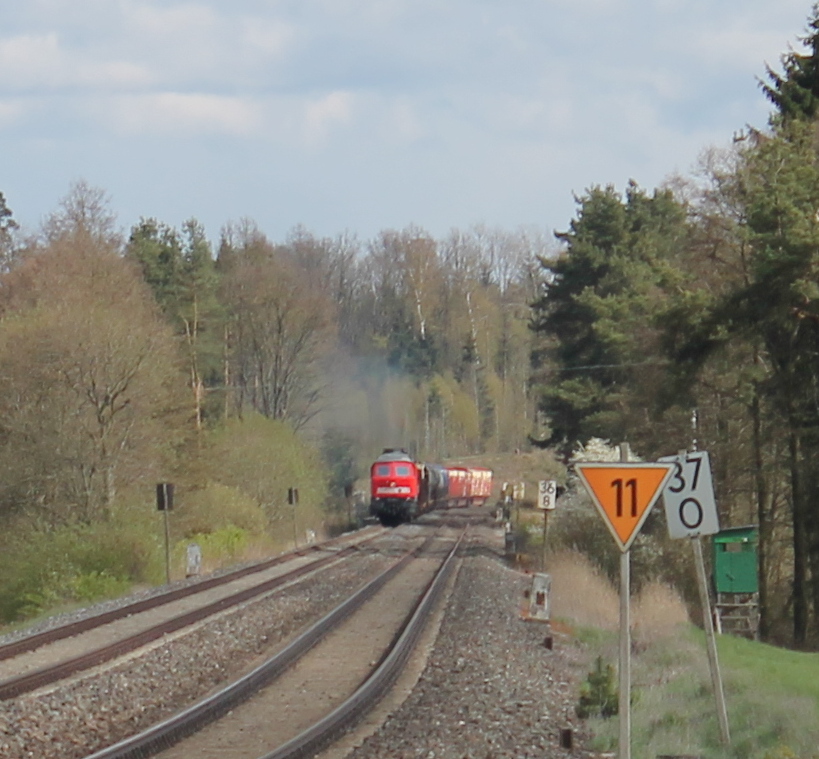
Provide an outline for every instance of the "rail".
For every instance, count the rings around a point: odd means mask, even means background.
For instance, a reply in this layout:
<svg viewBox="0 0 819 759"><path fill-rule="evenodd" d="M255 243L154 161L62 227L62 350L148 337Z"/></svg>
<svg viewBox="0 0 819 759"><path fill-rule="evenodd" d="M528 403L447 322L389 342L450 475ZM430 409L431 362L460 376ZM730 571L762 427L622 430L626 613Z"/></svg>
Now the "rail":
<svg viewBox="0 0 819 759"><path fill-rule="evenodd" d="M429 539L421 548L411 551L304 632L274 657L220 691L145 731L86 757L86 759L144 759L166 749L224 715L265 687L308 651L331 630L340 624L367 601L429 544ZM426 589L389 653L384 657L374 673L352 697L315 726L264 759L272 759L287 756L303 756L315 746L325 743L340 729L368 709L387 689L399 672L423 627L423 623L443 588L452 566L452 559L460 543L460 538ZM277 753L285 750L292 753Z"/></svg>

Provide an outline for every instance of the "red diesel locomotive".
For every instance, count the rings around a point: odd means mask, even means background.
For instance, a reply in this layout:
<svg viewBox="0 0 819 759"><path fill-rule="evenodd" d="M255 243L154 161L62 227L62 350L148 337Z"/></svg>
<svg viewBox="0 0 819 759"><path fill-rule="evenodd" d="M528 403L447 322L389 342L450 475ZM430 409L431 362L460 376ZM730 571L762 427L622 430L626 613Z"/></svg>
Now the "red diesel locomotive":
<svg viewBox="0 0 819 759"><path fill-rule="evenodd" d="M390 526L411 521L420 514L436 508L476 506L484 504L490 498L492 483L492 471L488 469L438 465L415 462L403 449L386 449L371 466L371 496L370 511L382 524Z"/></svg>

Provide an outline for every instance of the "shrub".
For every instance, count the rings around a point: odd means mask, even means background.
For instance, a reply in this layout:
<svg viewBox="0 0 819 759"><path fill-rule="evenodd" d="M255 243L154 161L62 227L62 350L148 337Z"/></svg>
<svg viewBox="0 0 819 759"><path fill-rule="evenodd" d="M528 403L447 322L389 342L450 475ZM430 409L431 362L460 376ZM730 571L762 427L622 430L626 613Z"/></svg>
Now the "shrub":
<svg viewBox="0 0 819 759"><path fill-rule="evenodd" d="M266 527L266 518L261 506L250 497L236 488L211 482L206 487L179 492L178 507L172 516L174 533L188 539L213 532L232 526L253 534L264 534Z"/></svg>
<svg viewBox="0 0 819 759"><path fill-rule="evenodd" d="M232 524L212 532L193 535L181 543L177 544L175 553L184 553L191 542L199 545L202 551L203 564L214 566L220 566L242 557L247 549L250 542L250 537L247 531Z"/></svg>
<svg viewBox="0 0 819 759"><path fill-rule="evenodd" d="M115 577L107 571L102 571L92 571L77 575L73 581L73 595L76 600L86 602L92 602L97 600L116 597L122 595L130 589L130 582L126 579Z"/></svg>
<svg viewBox="0 0 819 759"><path fill-rule="evenodd" d="M325 516L323 508L327 495L327 473L318 451L307 444L284 422L265 418L260 415L249 413L241 419L233 419L211 436L211 446L204 455L212 463L209 467L213 481L235 489L254 501L263 511L270 534L282 540L289 540L294 534L303 535L306 529L320 530ZM287 493L291 486L299 490L299 502L296 510L287 503Z"/></svg>
<svg viewBox="0 0 819 759"><path fill-rule="evenodd" d="M618 695L615 680L614 668L608 664L603 664L602 656L597 656L594 669L588 673L587 680L581 685L579 701L576 710L577 716L583 719L594 717L610 718L618 713Z"/></svg>
<svg viewBox="0 0 819 759"><path fill-rule="evenodd" d="M103 524L66 526L57 530L11 530L14 536L3 542L2 551L4 567L0 577L0 621L7 623L36 616L61 604L92 601L121 595L135 582L149 581L157 576L159 544L156 535L126 521L124 525L108 522Z"/></svg>

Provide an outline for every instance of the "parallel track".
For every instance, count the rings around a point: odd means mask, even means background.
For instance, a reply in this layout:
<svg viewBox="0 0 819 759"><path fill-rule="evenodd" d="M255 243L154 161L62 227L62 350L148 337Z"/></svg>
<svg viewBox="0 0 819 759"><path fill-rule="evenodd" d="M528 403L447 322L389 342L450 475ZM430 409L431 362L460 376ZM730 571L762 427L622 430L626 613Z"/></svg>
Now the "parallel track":
<svg viewBox="0 0 819 759"><path fill-rule="evenodd" d="M86 759L143 759L169 747L224 715L273 681L330 631L341 624L399 572L430 543L430 539L420 549L410 552L299 636L282 651L237 681L179 714L139 734L91 755ZM370 676L351 697L319 722L292 740L268 754L262 759L286 759L309 756L357 721L385 694L403 667L453 569L455 557L461 543L463 532L408 616L389 651L385 654Z"/></svg>
<svg viewBox="0 0 819 759"><path fill-rule="evenodd" d="M356 552L363 543L368 543L382 533L381 532L352 546L344 547L290 572L173 618L86 654L0 682L0 700L7 700L60 680L123 655L178 630L265 593ZM22 639L0 648L0 659L6 659L138 613L172 602L265 570L298 556L304 556L306 552L295 552L275 557L261 563L181 588L108 612ZM324 544L310 549L316 551L328 546Z"/></svg>

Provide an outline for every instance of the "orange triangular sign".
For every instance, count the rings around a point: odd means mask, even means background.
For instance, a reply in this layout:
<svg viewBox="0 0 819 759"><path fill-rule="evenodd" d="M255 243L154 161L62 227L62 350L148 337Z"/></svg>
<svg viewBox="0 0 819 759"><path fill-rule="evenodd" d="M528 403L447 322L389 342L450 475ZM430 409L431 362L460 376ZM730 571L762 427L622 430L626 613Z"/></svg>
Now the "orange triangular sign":
<svg viewBox="0 0 819 759"><path fill-rule="evenodd" d="M674 464L654 463L587 463L575 463L575 468L621 550L627 551L639 532L652 507L660 495L675 466Z"/></svg>

